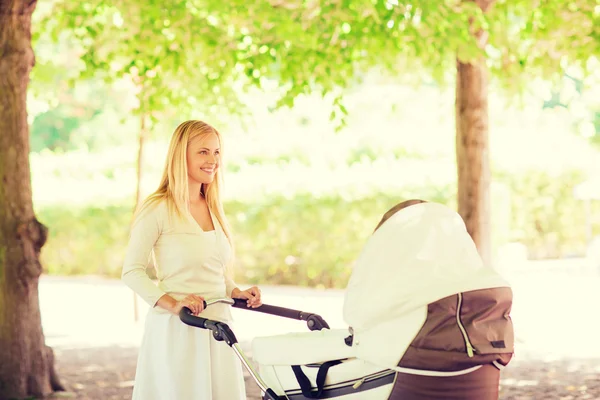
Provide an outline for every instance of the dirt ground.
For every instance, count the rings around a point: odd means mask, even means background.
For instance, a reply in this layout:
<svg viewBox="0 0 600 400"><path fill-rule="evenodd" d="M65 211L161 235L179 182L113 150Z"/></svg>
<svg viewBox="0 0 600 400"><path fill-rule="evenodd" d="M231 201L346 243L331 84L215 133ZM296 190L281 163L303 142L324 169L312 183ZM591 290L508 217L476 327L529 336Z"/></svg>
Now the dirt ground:
<svg viewBox="0 0 600 400"><path fill-rule="evenodd" d="M557 265L553 261L530 265L509 275L515 301L511 315L515 325L517 355L502 374L500 399L539 400L600 399L600 327L594 311L600 309L600 276L573 269L572 260L566 260ZM81 279L53 277L46 277L40 281L40 303L46 340L55 350L58 371L68 391L52 395L52 399L110 400L131 399L138 350L143 329L144 309L139 309L140 321L132 322L132 293L122 283L89 278ZM268 303L307 311L316 310L335 328L343 328L347 326L342 317L343 292L332 290L323 291L305 288L279 287L261 287ZM236 335L246 350L252 338L302 330L297 321L280 319L265 315L235 309ZM254 381L246 376L248 400L257 400L261 396ZM84 302L72 301L84 298Z"/></svg>
<svg viewBox="0 0 600 400"><path fill-rule="evenodd" d="M138 349L134 347L118 347L78 349L55 349L58 371L68 392L56 393L50 399L107 400L123 400L131 398ZM550 361L522 360L516 358L502 374L500 400L551 400L600 399L600 360L572 360ZM249 400L256 400L260 398L259 389L246 373L246 385Z"/></svg>

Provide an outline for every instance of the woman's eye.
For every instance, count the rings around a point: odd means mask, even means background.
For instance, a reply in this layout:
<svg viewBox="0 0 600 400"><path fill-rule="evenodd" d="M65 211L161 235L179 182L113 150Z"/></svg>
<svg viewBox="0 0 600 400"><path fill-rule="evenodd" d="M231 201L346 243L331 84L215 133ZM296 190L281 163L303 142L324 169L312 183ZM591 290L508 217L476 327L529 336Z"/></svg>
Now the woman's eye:
<svg viewBox="0 0 600 400"><path fill-rule="evenodd" d="M199 153L199 154L206 155L207 153L207 151L205 150L201 150Z"/></svg>

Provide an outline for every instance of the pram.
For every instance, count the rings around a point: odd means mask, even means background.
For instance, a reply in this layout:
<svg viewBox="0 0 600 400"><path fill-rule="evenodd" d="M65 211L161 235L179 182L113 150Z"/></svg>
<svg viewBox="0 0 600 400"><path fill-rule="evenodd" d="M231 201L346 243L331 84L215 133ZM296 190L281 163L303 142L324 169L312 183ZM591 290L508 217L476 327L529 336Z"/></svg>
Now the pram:
<svg viewBox="0 0 600 400"><path fill-rule="evenodd" d="M228 324L193 316L185 307L180 314L181 320L188 325L211 330L216 341L224 341L231 347L262 391L264 399L288 399L293 400L323 398L366 399L425 399L453 398L485 400L497 398L498 382L490 381L483 389L478 375L474 389L468 395L444 396L444 383L454 379L473 375L493 365L497 372L511 360L514 343L510 312L512 301L510 286L492 269L484 266L461 218L453 211L434 202L397 209L369 238L354 267L344 297L344 319L349 329L331 329L325 320L318 314L264 304L256 309L247 308L245 300L227 298L208 300L205 307L218 301L239 308L307 322L309 332L255 338L252 343L252 353L257 369L244 353ZM406 376L424 377L426 386L439 386L438 394L405 395Z"/></svg>

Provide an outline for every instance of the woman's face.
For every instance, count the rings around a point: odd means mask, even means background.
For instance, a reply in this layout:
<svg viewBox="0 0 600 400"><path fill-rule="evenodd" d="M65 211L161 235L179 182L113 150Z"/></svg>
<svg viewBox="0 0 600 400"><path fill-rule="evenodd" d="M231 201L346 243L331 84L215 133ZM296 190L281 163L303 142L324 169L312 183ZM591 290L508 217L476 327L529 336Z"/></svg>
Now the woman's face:
<svg viewBox="0 0 600 400"><path fill-rule="evenodd" d="M220 161L220 145L219 140L216 134L212 133L206 136L193 138L188 144L187 151L187 161L188 177L192 182L208 184L214 180Z"/></svg>

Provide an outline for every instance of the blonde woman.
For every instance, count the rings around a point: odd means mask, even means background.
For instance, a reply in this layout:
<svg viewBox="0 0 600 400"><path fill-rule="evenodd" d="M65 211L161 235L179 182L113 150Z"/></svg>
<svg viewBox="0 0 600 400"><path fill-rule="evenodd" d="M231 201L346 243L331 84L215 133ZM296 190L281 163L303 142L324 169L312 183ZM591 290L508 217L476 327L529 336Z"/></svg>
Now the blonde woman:
<svg viewBox="0 0 600 400"><path fill-rule="evenodd" d="M203 300L228 296L233 298L246 299L249 307L261 306L261 291L256 287L241 291L232 280L231 266L233 254L230 233L219 195L221 148L221 136L215 128L201 121L191 120L183 123L177 127L171 139L164 171L159 188L144 201L134 219L122 271L122 280L151 306L147 318L137 366L133 398L146 400L215 399L233 400L246 398L241 364L231 349L223 342L213 340L210 331L191 327L181 322L178 315L182 307L187 307L197 316L231 323L230 306L220 303L203 310ZM144 272L152 256L154 260L158 281L156 286Z"/></svg>

